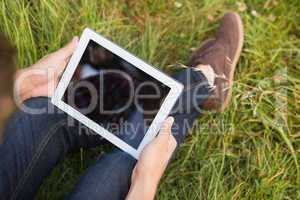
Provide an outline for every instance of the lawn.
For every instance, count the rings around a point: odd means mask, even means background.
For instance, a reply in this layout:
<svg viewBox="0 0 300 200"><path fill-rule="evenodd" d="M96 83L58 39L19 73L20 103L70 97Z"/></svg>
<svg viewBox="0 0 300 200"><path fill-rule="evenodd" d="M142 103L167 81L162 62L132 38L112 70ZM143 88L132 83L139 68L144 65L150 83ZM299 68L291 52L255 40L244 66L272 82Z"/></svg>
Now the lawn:
<svg viewBox="0 0 300 200"><path fill-rule="evenodd" d="M300 199L300 0L251 0L246 1L222 0L78 0L0 0L0 31L5 33L16 46L18 50L18 64L20 68L29 66L44 55L61 47L74 35L79 35L85 27L89 27L106 36L135 54L168 73L176 71L181 64L185 64L191 51L197 47L216 30L220 18L227 10L234 10L242 16L245 28L245 43L240 62L236 71L232 102L225 113L205 113L198 121L190 136L182 146L167 170L158 190L157 199L177 199L181 200L206 199ZM89 150L83 150L79 153L68 156L63 162L59 164L40 189L36 199L62 199L72 188L85 169L94 163L96 158L112 147L108 147Z"/></svg>

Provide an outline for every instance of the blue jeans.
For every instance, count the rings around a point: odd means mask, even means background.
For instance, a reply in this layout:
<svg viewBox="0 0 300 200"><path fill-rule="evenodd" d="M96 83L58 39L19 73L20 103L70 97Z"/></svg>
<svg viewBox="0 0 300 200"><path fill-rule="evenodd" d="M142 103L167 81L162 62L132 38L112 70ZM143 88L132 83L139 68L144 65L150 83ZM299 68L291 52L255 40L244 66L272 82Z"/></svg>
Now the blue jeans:
<svg viewBox="0 0 300 200"><path fill-rule="evenodd" d="M49 175L52 170L57 164L61 160L69 153L78 151L82 148L92 148L102 144L103 140L100 136L91 134L86 131L79 131L78 123L73 126L68 126L68 116L60 111L52 105L48 98L42 97L29 99L23 104L28 107L36 109L47 109L40 114L32 114L22 111L16 113L7 125L4 142L0 147L0 200L17 199L33 199L39 187L42 183L45 177ZM130 187L131 174L136 162L136 160L122 151L116 149L97 160L95 165L89 167L67 198L73 200L86 199L102 199L107 200L124 199L126 196ZM197 72L190 69L186 69L172 76L185 85L185 90L173 109L172 115L174 116L175 120L172 131L178 143L182 143L193 123L201 113L200 107L202 102L206 99L209 94L209 88L206 79L201 72ZM133 123L142 123L143 119L137 115L132 119ZM137 140L134 138L123 138L129 143L134 144ZM47 110L51 108L54 112ZM193 102L197 102L197 107Z"/></svg>

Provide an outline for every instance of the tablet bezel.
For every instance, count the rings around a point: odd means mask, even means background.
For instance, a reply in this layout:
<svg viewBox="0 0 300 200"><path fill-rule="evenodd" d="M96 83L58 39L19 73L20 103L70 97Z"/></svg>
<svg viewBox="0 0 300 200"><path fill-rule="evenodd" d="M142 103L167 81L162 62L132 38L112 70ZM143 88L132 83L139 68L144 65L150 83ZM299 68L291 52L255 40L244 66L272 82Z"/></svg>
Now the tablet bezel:
<svg viewBox="0 0 300 200"><path fill-rule="evenodd" d="M124 151L128 153L137 159L143 149L149 142L155 138L163 122L169 114L180 95L183 90L183 85L154 67L146 63L114 43L88 28L86 28L83 32L78 44L77 48L70 59L54 93L51 102L63 111L100 135ZM143 139L137 149L134 148L110 132L69 105L62 100L63 96L84 53L90 40L92 40L125 60L129 63L148 74L170 88L170 90L157 114L148 129Z"/></svg>

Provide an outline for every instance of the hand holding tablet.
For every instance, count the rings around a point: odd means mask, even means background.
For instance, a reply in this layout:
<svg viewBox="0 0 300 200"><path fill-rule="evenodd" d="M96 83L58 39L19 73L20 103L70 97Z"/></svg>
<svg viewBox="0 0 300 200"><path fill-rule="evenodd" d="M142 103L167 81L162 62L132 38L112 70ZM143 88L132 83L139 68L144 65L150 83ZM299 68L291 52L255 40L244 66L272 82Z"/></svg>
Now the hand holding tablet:
<svg viewBox="0 0 300 200"><path fill-rule="evenodd" d="M137 159L143 149L157 134L163 122L168 115L183 90L183 86L175 80L131 54L117 45L89 29L85 29L81 37L77 48L70 60L52 98L52 103L71 116L124 151L128 153ZM137 129L137 121L144 121L142 129ZM126 130L119 128L132 125L135 127Z"/></svg>

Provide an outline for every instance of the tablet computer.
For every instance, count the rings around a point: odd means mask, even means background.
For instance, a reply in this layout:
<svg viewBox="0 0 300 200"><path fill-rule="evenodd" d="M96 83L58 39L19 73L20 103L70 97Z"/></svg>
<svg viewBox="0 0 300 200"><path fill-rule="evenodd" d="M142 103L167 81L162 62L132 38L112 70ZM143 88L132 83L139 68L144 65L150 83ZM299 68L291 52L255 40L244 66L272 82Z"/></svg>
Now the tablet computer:
<svg viewBox="0 0 300 200"><path fill-rule="evenodd" d="M137 159L143 149L149 142L155 138L160 129L162 124L168 115L183 90L183 85L159 70L133 55L119 46L88 28L83 31L77 48L70 59L56 89L51 101L57 107L121 149Z"/></svg>

